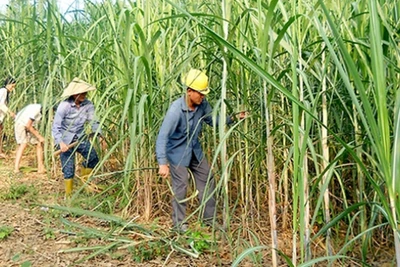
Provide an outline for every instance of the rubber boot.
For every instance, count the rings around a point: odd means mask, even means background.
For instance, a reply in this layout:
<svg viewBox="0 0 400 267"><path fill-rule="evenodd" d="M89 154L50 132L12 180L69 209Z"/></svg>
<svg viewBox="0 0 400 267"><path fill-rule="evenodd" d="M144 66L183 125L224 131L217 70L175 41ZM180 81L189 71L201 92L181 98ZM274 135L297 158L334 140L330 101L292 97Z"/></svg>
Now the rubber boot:
<svg viewBox="0 0 400 267"><path fill-rule="evenodd" d="M87 183L88 178L89 178L91 173L93 169L91 168L86 168L82 167L81 172L80 178L85 187L85 191L88 193L90 193L96 191L96 190L92 184L91 183Z"/></svg>
<svg viewBox="0 0 400 267"><path fill-rule="evenodd" d="M71 197L73 188L73 179L66 179L64 180L65 182L65 198L67 199Z"/></svg>
<svg viewBox="0 0 400 267"><path fill-rule="evenodd" d="M86 181L87 179L91 173L93 169L91 168L82 168L81 171L81 175L82 177L86 177Z"/></svg>

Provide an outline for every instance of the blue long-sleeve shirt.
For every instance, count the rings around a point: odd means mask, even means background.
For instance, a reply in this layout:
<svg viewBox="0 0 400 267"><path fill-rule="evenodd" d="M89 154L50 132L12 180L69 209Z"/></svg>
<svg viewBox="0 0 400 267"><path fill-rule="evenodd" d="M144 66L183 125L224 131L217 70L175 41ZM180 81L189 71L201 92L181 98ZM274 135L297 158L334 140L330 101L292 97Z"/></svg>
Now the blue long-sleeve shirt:
<svg viewBox="0 0 400 267"><path fill-rule="evenodd" d="M74 137L81 138L84 134L84 126L86 122L91 122L91 127L93 132L101 133L101 130L99 126L99 122L95 118L95 110L94 106L92 102L86 99L81 103L79 109L75 103L72 99L67 99L59 104L54 119L52 127L52 134L56 144L63 142L67 145L71 143Z"/></svg>
<svg viewBox="0 0 400 267"><path fill-rule="evenodd" d="M184 96L181 97L173 102L167 112L159 132L156 143L156 150L157 160L160 165L164 165L168 163L176 166L178 165L187 167L190 163L193 154L196 156L197 160L201 161L204 155L199 140L199 135L201 132L203 122L204 122L211 126L213 125L212 108L205 98L200 105L196 107L194 111L191 111L188 107ZM227 125L233 121L227 116ZM216 121L216 125L218 125L219 118Z"/></svg>

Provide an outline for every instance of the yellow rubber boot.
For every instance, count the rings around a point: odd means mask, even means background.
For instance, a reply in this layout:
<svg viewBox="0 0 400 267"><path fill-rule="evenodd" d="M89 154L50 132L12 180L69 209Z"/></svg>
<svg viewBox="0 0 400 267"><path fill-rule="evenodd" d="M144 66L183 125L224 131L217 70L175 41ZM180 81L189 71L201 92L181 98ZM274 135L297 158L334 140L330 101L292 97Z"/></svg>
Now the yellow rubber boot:
<svg viewBox="0 0 400 267"><path fill-rule="evenodd" d="M90 176L93 169L91 168L82 168L80 178L82 182L85 186L85 191L89 193L97 191L96 186L91 183L87 183L87 181Z"/></svg>
<svg viewBox="0 0 400 267"><path fill-rule="evenodd" d="M81 175L82 177L86 176L86 180L88 177L91 173L93 169L91 168L82 168L81 171Z"/></svg>
<svg viewBox="0 0 400 267"><path fill-rule="evenodd" d="M71 197L73 188L73 179L66 179L64 180L65 182L65 196L67 199Z"/></svg>

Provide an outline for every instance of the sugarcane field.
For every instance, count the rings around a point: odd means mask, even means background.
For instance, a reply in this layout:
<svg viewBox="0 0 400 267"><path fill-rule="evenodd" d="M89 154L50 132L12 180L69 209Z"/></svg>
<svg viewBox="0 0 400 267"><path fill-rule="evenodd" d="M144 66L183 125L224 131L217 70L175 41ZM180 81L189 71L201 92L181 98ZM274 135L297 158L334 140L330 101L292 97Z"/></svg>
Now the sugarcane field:
<svg viewBox="0 0 400 267"><path fill-rule="evenodd" d="M246 0L0 0L0 266L257 266L286 267L303 266L400 267L400 1Z"/></svg>

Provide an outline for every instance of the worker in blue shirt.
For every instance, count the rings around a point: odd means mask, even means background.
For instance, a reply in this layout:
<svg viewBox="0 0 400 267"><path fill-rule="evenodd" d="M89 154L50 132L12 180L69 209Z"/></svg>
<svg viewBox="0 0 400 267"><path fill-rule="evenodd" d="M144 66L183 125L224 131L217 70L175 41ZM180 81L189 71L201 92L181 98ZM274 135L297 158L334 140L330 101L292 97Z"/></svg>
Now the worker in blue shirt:
<svg viewBox="0 0 400 267"><path fill-rule="evenodd" d="M95 87L83 81L78 78L74 78L72 82L65 88L62 97L69 97L60 103L56 111L52 127L52 134L56 145L61 151L60 157L65 184L65 194L67 198L71 195L73 188L73 180L75 173L75 151L81 154L85 160L82 162L81 176L88 176L99 161L98 156L93 146L85 135L84 127L86 122L91 123L92 132L101 137L101 130L99 126L99 122L95 119L95 109L93 103L86 98L88 92L96 89ZM77 147L69 147L69 145L78 141Z"/></svg>
<svg viewBox="0 0 400 267"><path fill-rule="evenodd" d="M200 216L203 222L209 225L212 223L215 215L215 200L213 193L215 190L215 182L208 162L204 156L199 139L203 122L211 126L213 125L212 109L205 97L210 92L207 75L201 71L196 69L191 69L186 76L183 81L186 88L186 94L173 102L170 106L166 114L159 132L156 143L156 154L159 167L159 175L166 178L171 174L172 189L174 196L172 203L172 214L173 228L180 232L184 232L188 229L188 225L185 220L186 208L185 198L189 181L189 170L193 175L198 193L199 201L208 200L205 204L204 211ZM231 118L227 117L226 122L228 124L232 122ZM216 125L218 125L218 119L216 119Z"/></svg>

